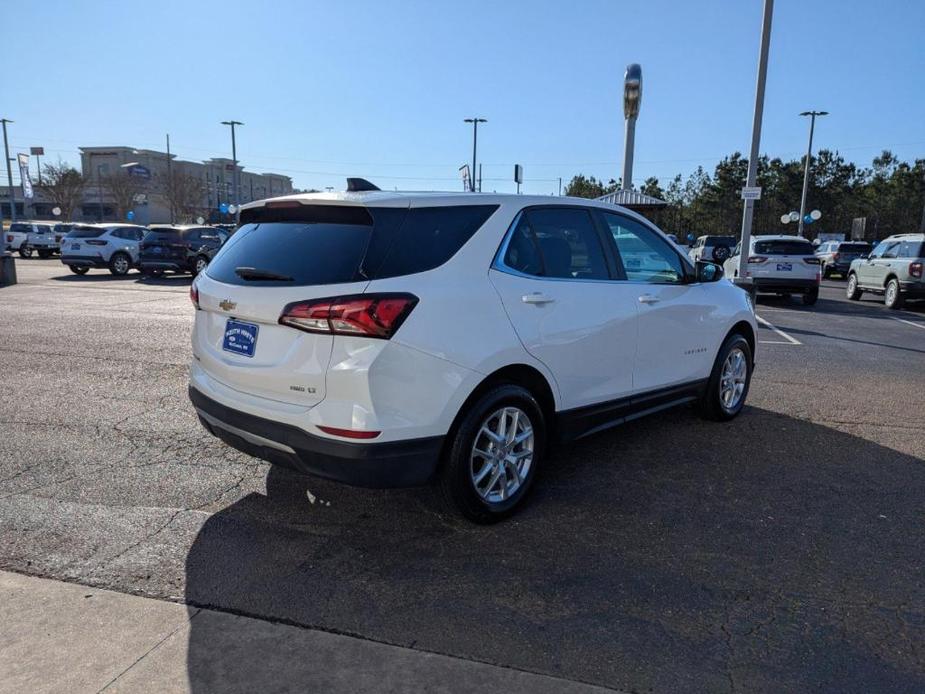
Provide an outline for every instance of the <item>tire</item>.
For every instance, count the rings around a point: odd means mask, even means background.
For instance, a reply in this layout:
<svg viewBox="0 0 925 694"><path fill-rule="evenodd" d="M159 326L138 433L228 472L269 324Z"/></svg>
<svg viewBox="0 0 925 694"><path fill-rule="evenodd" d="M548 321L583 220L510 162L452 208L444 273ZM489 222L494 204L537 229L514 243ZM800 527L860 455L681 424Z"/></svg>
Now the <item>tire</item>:
<svg viewBox="0 0 925 694"><path fill-rule="evenodd" d="M87 273L90 267L85 266L69 265L68 267L72 273L79 275L83 275Z"/></svg>
<svg viewBox="0 0 925 694"><path fill-rule="evenodd" d="M728 259L730 256L730 247L723 245L718 245L713 247L712 254L712 259L721 263Z"/></svg>
<svg viewBox="0 0 925 694"><path fill-rule="evenodd" d="M884 302L887 307L891 309L901 309L904 303L904 298L902 294L898 280L894 278L888 281L885 289L884 298Z"/></svg>
<svg viewBox="0 0 925 694"><path fill-rule="evenodd" d="M822 278L825 279L831 278L830 277L832 273L831 269L827 265L823 264L821 270Z"/></svg>
<svg viewBox="0 0 925 694"><path fill-rule="evenodd" d="M33 249L27 245L23 244L19 249L19 253L22 258L31 258L33 254Z"/></svg>
<svg viewBox="0 0 925 694"><path fill-rule="evenodd" d="M728 337L719 350L705 391L701 397L699 409L702 416L713 421L729 421L741 412L748 394L753 368L752 352L748 342L741 334L735 333ZM737 351L744 360L744 377L741 373L739 363L733 356ZM723 396L727 391L723 386L733 385L734 395L728 400ZM727 363L731 359L732 372L727 373ZM731 385L727 376L733 377Z"/></svg>
<svg viewBox="0 0 925 694"><path fill-rule="evenodd" d="M194 278L203 271L204 271L207 266L209 262L208 257L201 255L197 255L193 261L191 272Z"/></svg>
<svg viewBox="0 0 925 694"><path fill-rule="evenodd" d="M130 256L122 252L116 252L111 257L109 264L109 271L115 276L124 276L128 274L132 264Z"/></svg>
<svg viewBox="0 0 925 694"><path fill-rule="evenodd" d="M39 249L37 253L40 259L47 259L53 257L53 252L49 250L43 249Z"/></svg>
<svg viewBox="0 0 925 694"><path fill-rule="evenodd" d="M449 439L440 473L440 486L446 499L471 521L482 524L494 523L509 516L522 506L530 491L545 454L546 436L546 421L538 402L528 390L516 385L499 385L486 392L462 414ZM486 429L497 435L502 416L505 423L503 429L510 433L513 424L515 433L506 435L499 449L486 433ZM528 426L532 432L530 438L512 446L512 436L526 434ZM519 485L512 473L515 467L523 478ZM511 458L528 452L516 462ZM517 424L512 422L517 411ZM503 455L504 451L511 451L507 457ZM474 453L477 448L482 455Z"/></svg>
<svg viewBox="0 0 925 694"><path fill-rule="evenodd" d="M802 304L806 306L811 306L816 304L818 299L819 289L815 288L807 292L802 295Z"/></svg>
<svg viewBox="0 0 925 694"><path fill-rule="evenodd" d="M857 275L849 272L846 289L846 298L852 301L858 301L861 297L863 293L858 284Z"/></svg>

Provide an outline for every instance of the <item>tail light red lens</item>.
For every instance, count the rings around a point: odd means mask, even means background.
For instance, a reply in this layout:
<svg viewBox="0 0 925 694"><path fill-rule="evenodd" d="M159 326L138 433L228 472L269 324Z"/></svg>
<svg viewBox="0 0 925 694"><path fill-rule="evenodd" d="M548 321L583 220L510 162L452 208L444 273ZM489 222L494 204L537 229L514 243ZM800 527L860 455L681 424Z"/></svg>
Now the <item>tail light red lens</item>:
<svg viewBox="0 0 925 694"><path fill-rule="evenodd" d="M820 259L816 257L807 257L803 259L805 263L810 264L820 265L821 263Z"/></svg>
<svg viewBox="0 0 925 694"><path fill-rule="evenodd" d="M749 264L759 264L763 263L767 261L767 257L759 256L751 256L747 259Z"/></svg>
<svg viewBox="0 0 925 694"><path fill-rule="evenodd" d="M199 300L199 292L197 287L194 282L190 288L190 294L189 292L190 299L195 308L198 310L200 309Z"/></svg>
<svg viewBox="0 0 925 694"><path fill-rule="evenodd" d="M840 254L836 252L836 253L833 254L833 261L837 261L836 262L840 259Z"/></svg>
<svg viewBox="0 0 925 694"><path fill-rule="evenodd" d="M11 235L7 235L6 239L8 244L13 242L13 236Z"/></svg>
<svg viewBox="0 0 925 694"><path fill-rule="evenodd" d="M318 425L318 428L322 431L329 434L347 438L360 439L370 439L375 438L380 435L381 431L366 431L345 429L334 427Z"/></svg>
<svg viewBox="0 0 925 694"><path fill-rule="evenodd" d="M410 294L380 294L345 296L296 302L286 305L279 319L280 324L308 332L345 335L356 335L390 340L418 302L418 298Z"/></svg>
<svg viewBox="0 0 925 694"><path fill-rule="evenodd" d="M923 262L914 262L910 264L909 273L912 277L921 278L923 277Z"/></svg>

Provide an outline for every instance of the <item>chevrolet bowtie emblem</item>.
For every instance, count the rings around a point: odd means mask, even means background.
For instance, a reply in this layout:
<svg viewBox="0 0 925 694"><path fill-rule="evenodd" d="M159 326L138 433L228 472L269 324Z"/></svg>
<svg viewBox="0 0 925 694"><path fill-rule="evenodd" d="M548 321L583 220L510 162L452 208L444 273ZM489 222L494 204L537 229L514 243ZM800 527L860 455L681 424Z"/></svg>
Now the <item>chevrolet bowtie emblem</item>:
<svg viewBox="0 0 925 694"><path fill-rule="evenodd" d="M219 304L220 308L225 311L231 311L236 307L236 303L226 299L224 299Z"/></svg>

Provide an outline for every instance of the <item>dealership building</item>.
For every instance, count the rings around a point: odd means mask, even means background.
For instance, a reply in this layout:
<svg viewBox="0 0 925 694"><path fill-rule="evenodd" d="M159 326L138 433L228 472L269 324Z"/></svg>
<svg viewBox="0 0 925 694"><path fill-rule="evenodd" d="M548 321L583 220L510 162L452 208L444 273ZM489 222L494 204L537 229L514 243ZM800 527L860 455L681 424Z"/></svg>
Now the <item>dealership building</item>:
<svg viewBox="0 0 925 694"><path fill-rule="evenodd" d="M131 176L136 194L131 212L135 224L170 223L170 209L167 196L168 156L166 152L122 146L80 147L81 169L87 181L81 203L74 212L75 221L116 221L118 214L115 202L105 183L107 177L118 175ZM171 153L168 162L174 176L187 176L201 180L202 195L195 214L210 222L231 221L231 215L221 213L222 207L238 202L243 203L294 192L291 177L274 173L256 173L247 171L238 163L238 192L234 192L235 166L231 158L214 158L200 162L181 160ZM35 198L25 201L21 186L14 186L18 219L54 219L54 202L35 185ZM10 196L6 185L0 188L0 213L5 220L10 218Z"/></svg>

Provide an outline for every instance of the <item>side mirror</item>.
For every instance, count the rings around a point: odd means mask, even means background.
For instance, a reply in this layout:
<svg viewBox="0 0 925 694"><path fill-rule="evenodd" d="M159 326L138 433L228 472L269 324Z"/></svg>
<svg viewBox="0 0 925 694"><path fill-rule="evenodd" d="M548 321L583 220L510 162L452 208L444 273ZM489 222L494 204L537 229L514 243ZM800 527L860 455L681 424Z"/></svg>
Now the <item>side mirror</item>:
<svg viewBox="0 0 925 694"><path fill-rule="evenodd" d="M708 261L698 261L696 265L696 275L697 281L706 283L711 282L715 282L719 280L724 276L724 272L722 266Z"/></svg>
<svg viewBox="0 0 925 694"><path fill-rule="evenodd" d="M858 256L862 259L868 259L870 258L870 254L869 252L865 252Z"/></svg>

